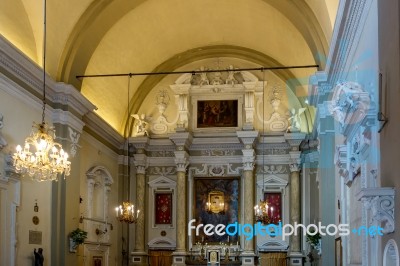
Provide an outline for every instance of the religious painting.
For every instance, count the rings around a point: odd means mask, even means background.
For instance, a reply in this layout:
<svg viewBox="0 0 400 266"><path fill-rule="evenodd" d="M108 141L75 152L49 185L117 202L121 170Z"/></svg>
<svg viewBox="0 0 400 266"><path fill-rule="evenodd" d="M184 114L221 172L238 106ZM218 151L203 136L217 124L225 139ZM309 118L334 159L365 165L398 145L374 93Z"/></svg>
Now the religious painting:
<svg viewBox="0 0 400 266"><path fill-rule="evenodd" d="M268 203L268 215L270 218L270 223L273 224L277 224L281 221L282 217L282 194L280 193L275 193L277 192L271 193L268 192L264 194L264 198Z"/></svg>
<svg viewBox="0 0 400 266"><path fill-rule="evenodd" d="M102 261L103 263L103 257L101 256L93 256L92 259L92 266L103 266Z"/></svg>
<svg viewBox="0 0 400 266"><path fill-rule="evenodd" d="M161 224L165 225L165 224L169 225L172 224L172 200L173 196L172 193L155 193L155 209L154 207L155 213L155 224Z"/></svg>
<svg viewBox="0 0 400 266"><path fill-rule="evenodd" d="M208 195L208 200L206 204L207 204L207 210L210 212L216 213L220 213L224 212L224 204L225 200L224 197L224 193L221 191L210 191Z"/></svg>
<svg viewBox="0 0 400 266"><path fill-rule="evenodd" d="M340 237L335 239L335 266L342 266L342 250L341 239Z"/></svg>
<svg viewBox="0 0 400 266"><path fill-rule="evenodd" d="M239 222L240 186L239 178L221 178L196 178L194 182L194 202L193 217L196 221L197 224L211 224L215 226L219 224L227 225L233 223ZM230 236L226 234L222 236L215 234L208 236L201 230L198 236L194 235L193 243L201 242L210 244L223 242L236 244L239 239L238 235Z"/></svg>
<svg viewBox="0 0 400 266"><path fill-rule="evenodd" d="M220 249L207 249L207 262L210 264L219 265L220 261Z"/></svg>
<svg viewBox="0 0 400 266"><path fill-rule="evenodd" d="M206 100L202 101L197 101L197 128L222 127L238 127L238 100Z"/></svg>

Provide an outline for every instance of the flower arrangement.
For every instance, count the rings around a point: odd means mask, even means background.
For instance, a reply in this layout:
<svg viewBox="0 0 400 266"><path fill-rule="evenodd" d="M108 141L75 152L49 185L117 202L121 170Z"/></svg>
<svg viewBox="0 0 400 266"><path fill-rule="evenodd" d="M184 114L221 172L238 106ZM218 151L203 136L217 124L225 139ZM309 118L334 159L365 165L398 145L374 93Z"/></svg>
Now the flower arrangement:
<svg viewBox="0 0 400 266"><path fill-rule="evenodd" d="M312 235L307 233L307 239L306 241L312 245L314 247L318 246L319 245L319 241L321 238L321 236L319 232L316 232L316 234L314 234L315 232L316 231L312 232L311 231Z"/></svg>
<svg viewBox="0 0 400 266"><path fill-rule="evenodd" d="M84 242L87 237L87 232L78 228L74 230L69 234L69 236L75 244L77 246L84 243Z"/></svg>

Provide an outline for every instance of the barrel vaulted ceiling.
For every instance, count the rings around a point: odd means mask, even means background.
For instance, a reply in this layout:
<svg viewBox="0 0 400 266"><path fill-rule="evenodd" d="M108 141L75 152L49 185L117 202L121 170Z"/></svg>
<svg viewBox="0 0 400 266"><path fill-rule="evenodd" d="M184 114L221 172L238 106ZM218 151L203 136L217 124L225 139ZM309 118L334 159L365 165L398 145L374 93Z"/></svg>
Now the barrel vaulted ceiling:
<svg viewBox="0 0 400 266"><path fill-rule="evenodd" d="M122 77L77 80L76 75L163 71L173 71L197 61L209 58L234 58L265 66L318 64L323 68L339 0L78 0L47 0L47 49L46 70L55 80L72 84L98 108L97 113L116 130L123 134L127 113L127 77ZM42 65L43 25L43 3L39 0L0 0L0 33L38 65ZM131 112L136 112L148 93L164 77L158 76L146 77L142 76L131 79ZM297 78L303 81L317 69L299 69L283 71L275 73L283 79ZM306 95L307 85L300 81L303 86L296 89L295 95Z"/></svg>

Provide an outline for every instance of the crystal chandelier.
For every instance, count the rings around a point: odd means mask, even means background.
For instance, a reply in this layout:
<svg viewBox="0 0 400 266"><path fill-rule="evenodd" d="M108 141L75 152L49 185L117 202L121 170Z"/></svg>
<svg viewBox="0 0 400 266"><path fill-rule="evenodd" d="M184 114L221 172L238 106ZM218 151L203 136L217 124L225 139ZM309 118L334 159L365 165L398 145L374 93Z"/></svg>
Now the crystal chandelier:
<svg viewBox="0 0 400 266"><path fill-rule="evenodd" d="M30 175L29 176L33 179L38 181L57 180L58 174L64 173L67 177L70 173L70 163L68 160L68 155L62 148L61 144L54 142L54 128L43 122L39 124L34 123L33 130L30 136L26 138L24 148L19 145L16 148L16 152L13 156L14 165L18 173Z"/></svg>
<svg viewBox="0 0 400 266"><path fill-rule="evenodd" d="M260 222L264 224L269 224L271 221L271 219L268 214L269 207L269 203L265 199L264 201L260 200L259 204L254 207L255 219L258 222ZM271 207L271 211L273 208L274 207Z"/></svg>
<svg viewBox="0 0 400 266"><path fill-rule="evenodd" d="M28 175L33 179L38 181L57 180L58 178L58 174L64 173L64 177L70 175L70 161L68 161L68 154L62 149L62 145L54 141L55 135L54 127L48 125L45 121L46 97L46 14L46 0L44 0L44 27L43 50L43 79L42 120L41 124L34 123L32 132L29 137L26 138L24 148L19 145L16 148L16 152L13 156L13 163L17 172Z"/></svg>
<svg viewBox="0 0 400 266"><path fill-rule="evenodd" d="M140 211L138 208L135 212L135 205L128 201L123 202L122 204L115 208L116 214L116 218L121 222L125 222L129 224L136 223L139 216ZM129 133L127 133L127 155L126 153L128 160L128 183L127 196L129 199L130 191L130 168L129 147ZM130 125L129 124L129 118L131 117L129 114L129 101L130 81L131 75L129 75L128 82L128 99L127 110L127 125ZM123 184L123 187L125 187L125 185ZM124 183L124 179L123 178L123 182ZM128 126L126 127L129 128Z"/></svg>
<svg viewBox="0 0 400 266"><path fill-rule="evenodd" d="M136 223L139 215L140 210L136 210L135 212L135 206L129 202L123 202L123 204L118 207L115 208L116 212L116 218L121 222L125 222L130 224L132 223Z"/></svg>

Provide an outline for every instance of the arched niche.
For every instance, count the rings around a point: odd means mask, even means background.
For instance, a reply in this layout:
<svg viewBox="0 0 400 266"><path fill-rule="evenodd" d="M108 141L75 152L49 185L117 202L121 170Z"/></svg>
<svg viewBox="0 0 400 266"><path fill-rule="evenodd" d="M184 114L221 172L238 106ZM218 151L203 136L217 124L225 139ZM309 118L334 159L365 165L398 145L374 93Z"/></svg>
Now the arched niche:
<svg viewBox="0 0 400 266"><path fill-rule="evenodd" d="M87 217L96 219L105 220L108 218L108 201L109 195L111 191L111 184L113 183L113 179L109 171L105 167L101 166L95 166L86 171L87 183Z"/></svg>
<svg viewBox="0 0 400 266"><path fill-rule="evenodd" d="M399 266L399 254L398 247L396 243L393 239L390 239L387 243L384 250L383 259L383 266Z"/></svg>

